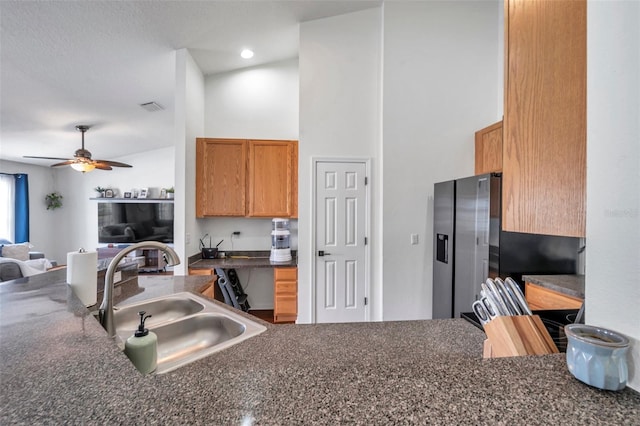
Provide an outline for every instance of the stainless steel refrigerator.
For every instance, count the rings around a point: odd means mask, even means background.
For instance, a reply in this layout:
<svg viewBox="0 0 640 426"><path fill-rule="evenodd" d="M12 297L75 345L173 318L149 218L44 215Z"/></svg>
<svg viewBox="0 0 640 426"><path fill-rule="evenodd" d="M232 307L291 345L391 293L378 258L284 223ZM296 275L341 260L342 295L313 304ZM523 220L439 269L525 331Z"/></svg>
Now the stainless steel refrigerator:
<svg viewBox="0 0 640 426"><path fill-rule="evenodd" d="M470 312L472 303L479 298L480 284L489 278L510 276L520 282L523 274L576 274L580 238L505 232L501 230L501 174L491 173L434 184L433 318L458 318L461 312Z"/></svg>

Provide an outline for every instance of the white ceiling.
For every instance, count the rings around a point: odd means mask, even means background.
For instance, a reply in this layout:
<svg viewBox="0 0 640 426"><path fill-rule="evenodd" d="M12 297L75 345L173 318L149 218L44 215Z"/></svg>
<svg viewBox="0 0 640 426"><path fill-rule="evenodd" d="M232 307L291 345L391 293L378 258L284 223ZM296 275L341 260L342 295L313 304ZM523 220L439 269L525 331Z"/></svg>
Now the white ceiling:
<svg viewBox="0 0 640 426"><path fill-rule="evenodd" d="M23 159L23 155L71 158L81 143L81 134L74 129L78 123L92 126L85 136L85 148L92 152L94 159L112 160L121 156L173 145L173 120L175 73L175 49L187 48L205 75L296 57L298 53L298 26L300 22L333 16L379 6L381 0L331 1L164 1L2 1L0 7L0 159L48 166L56 161ZM166 108L160 112L147 112L138 104L154 101ZM238 54L245 46L255 50L254 58L244 61Z"/></svg>

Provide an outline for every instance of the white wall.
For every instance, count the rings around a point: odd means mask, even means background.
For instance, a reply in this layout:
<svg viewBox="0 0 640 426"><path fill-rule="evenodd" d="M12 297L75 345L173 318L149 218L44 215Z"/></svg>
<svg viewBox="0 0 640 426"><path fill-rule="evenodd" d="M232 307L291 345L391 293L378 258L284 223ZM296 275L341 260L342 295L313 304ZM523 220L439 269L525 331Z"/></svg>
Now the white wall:
<svg viewBox="0 0 640 426"><path fill-rule="evenodd" d="M206 76L204 80L204 132L196 136L217 138L264 139L279 139L298 140L298 59L291 59L230 72ZM271 219L249 218L205 218L196 220L198 232L193 239L196 243L204 234L209 234L213 246L223 239L219 247L220 251L239 250L271 250ZM248 296L249 303L253 309L273 309L273 271L269 268L257 268L255 269L238 269L238 276ZM291 220L291 248L297 249L297 221ZM238 237L230 237L235 230L241 233ZM209 246L209 236L204 243Z"/></svg>
<svg viewBox="0 0 640 426"><path fill-rule="evenodd" d="M198 252L198 240L197 236L201 231L195 217L195 139L204 132L204 76L190 54L186 49L181 49L176 52L175 129L175 136L176 156L175 163L176 187L183 189L183 193L175 195L176 210L175 233L175 248L182 261L174 270L175 275L188 275L187 260L189 256Z"/></svg>
<svg viewBox="0 0 640 426"><path fill-rule="evenodd" d="M311 246L312 232L311 212L313 157L372 158L371 188L373 210L371 243L372 270L378 270L381 262L381 218L378 213L381 187L380 143L381 63L382 10L378 8L340 16L302 23L300 29L300 124L299 167L299 243L300 251L298 277L298 323L308 323L312 321L312 264L315 260L315 247ZM381 288L380 273L372 273L371 292L372 307L371 319L381 319L381 313L376 305L380 300Z"/></svg>
<svg viewBox="0 0 640 426"><path fill-rule="evenodd" d="M640 392L640 320L637 313L640 302L640 207L640 60L640 3L589 1L587 11L588 70L587 75L587 188L586 323L601 326L626 334L632 341L629 386Z"/></svg>
<svg viewBox="0 0 640 426"><path fill-rule="evenodd" d="M498 24L499 8L503 6L500 1L387 2L384 7L384 86L383 103L384 207L384 320L399 320L432 318L432 295L433 183L474 174L474 132L501 119L502 108L497 97L500 71L499 60L502 47L499 43L501 29ZM410 245L410 233L419 234L419 245Z"/></svg>
<svg viewBox="0 0 640 426"><path fill-rule="evenodd" d="M84 174L67 167L55 170L57 182L65 198L64 215L59 218L55 225L57 234L53 242L56 248L56 257L59 263L66 264L66 253L82 247L88 250L95 250L98 245L98 231L97 202L89 200L97 195L93 189L97 186L114 189L118 195L122 196L123 192L136 188L148 187L152 197L158 196L160 189L174 186L173 166L174 162L174 148L170 147L122 157L114 159L132 165L132 168L115 168L110 171L95 170Z"/></svg>
<svg viewBox="0 0 640 426"><path fill-rule="evenodd" d="M0 171L8 174L24 173L28 175L29 191L29 214L30 242L33 246L32 250L44 252L47 257L60 263L62 259L58 257L56 238L56 224L63 219L69 208L67 196L67 192L57 184L55 170L50 168L15 162L0 160ZM45 196L53 192L59 192L63 197L63 207L53 210L46 210ZM0 236L5 239L10 236Z"/></svg>

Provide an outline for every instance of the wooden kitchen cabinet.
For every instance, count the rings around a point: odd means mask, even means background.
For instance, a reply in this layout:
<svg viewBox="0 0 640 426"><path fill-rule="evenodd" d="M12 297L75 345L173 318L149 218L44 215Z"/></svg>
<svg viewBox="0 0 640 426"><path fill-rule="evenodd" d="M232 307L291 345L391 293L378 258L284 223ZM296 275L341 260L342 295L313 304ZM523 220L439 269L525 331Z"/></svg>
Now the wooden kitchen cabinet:
<svg viewBox="0 0 640 426"><path fill-rule="evenodd" d="M274 323L287 322L295 322L297 318L297 267L279 267L274 269Z"/></svg>
<svg viewBox="0 0 640 426"><path fill-rule="evenodd" d="M246 175L247 153L247 141L243 140L197 138L196 143L196 217L215 216L244 216L246 209Z"/></svg>
<svg viewBox="0 0 640 426"><path fill-rule="evenodd" d="M249 140L248 177L248 206L247 217L297 217L297 190L298 148L297 141Z"/></svg>
<svg viewBox="0 0 640 426"><path fill-rule="evenodd" d="M475 175L479 175L494 172L500 172L502 169L502 160L503 122L501 121L480 130L475 133Z"/></svg>
<svg viewBox="0 0 640 426"><path fill-rule="evenodd" d="M531 310L573 309L578 309L582 306L583 300L560 293L525 281L525 294L526 300L529 305Z"/></svg>
<svg viewBox="0 0 640 426"><path fill-rule="evenodd" d="M580 237L585 236L586 210L585 206L586 192L586 0L568 1L529 1L507 0L505 5L505 101L503 130L503 189L502 226L505 231Z"/></svg>
<svg viewBox="0 0 640 426"><path fill-rule="evenodd" d="M297 141L265 140L250 140L200 138L196 139L196 217L228 216L239 217L280 217L297 218L297 190L298 148Z"/></svg>

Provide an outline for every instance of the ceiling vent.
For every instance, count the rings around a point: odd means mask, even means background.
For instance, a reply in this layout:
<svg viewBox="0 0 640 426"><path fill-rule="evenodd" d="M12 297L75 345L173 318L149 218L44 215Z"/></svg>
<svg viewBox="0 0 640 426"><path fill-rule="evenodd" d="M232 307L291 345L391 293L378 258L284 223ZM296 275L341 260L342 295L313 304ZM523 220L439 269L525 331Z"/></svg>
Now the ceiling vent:
<svg viewBox="0 0 640 426"><path fill-rule="evenodd" d="M164 110L164 108L160 105L154 102L147 102L139 105L144 109L149 112L154 112Z"/></svg>

